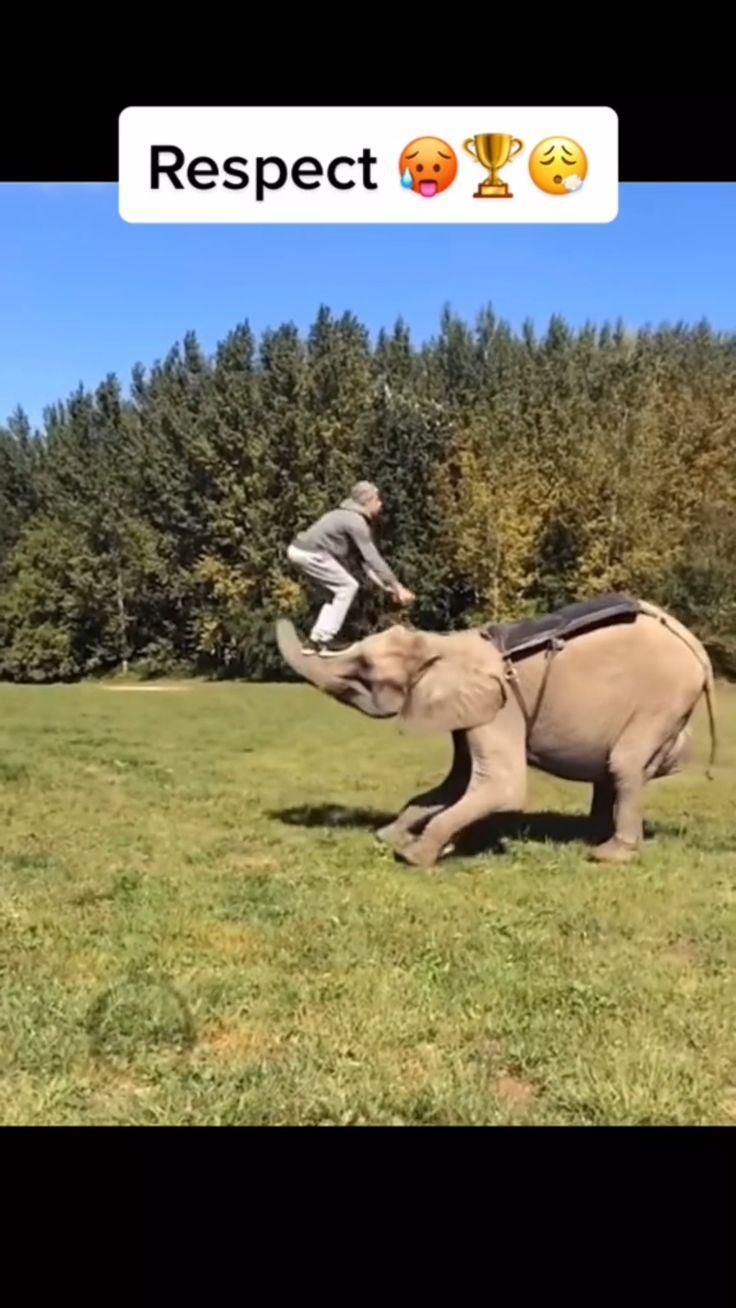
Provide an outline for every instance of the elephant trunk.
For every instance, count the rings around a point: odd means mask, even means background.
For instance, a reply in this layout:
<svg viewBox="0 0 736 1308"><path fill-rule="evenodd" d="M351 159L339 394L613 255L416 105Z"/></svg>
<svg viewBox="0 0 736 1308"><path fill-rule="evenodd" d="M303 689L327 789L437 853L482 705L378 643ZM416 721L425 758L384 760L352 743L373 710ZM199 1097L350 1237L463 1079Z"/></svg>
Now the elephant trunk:
<svg viewBox="0 0 736 1308"><path fill-rule="evenodd" d="M297 674L330 696L372 717L379 718L395 716L398 708L375 702L368 687L356 677L357 660L353 651L360 649L357 644L341 655L327 658L303 653L301 642L292 623L281 619L276 625L277 644L284 660Z"/></svg>
<svg viewBox="0 0 736 1308"><path fill-rule="evenodd" d="M341 671L343 675L347 670L349 662L344 654L326 659L315 655L305 654L302 649L302 644L292 623L281 619L276 626L277 641L280 652L285 661L298 675L307 680L320 689L328 692L338 688Z"/></svg>

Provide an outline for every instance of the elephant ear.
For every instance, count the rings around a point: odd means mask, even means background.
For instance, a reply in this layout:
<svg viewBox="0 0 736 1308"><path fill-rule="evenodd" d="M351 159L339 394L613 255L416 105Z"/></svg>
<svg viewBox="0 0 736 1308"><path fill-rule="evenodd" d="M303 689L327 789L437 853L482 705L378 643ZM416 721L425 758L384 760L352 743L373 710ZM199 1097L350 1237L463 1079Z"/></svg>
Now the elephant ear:
<svg viewBox="0 0 736 1308"><path fill-rule="evenodd" d="M490 722L506 702L506 691L500 672L498 657L489 645L487 654L482 647L462 655L456 653L435 656L424 666L406 698L401 716L402 723L411 731L444 732L470 729Z"/></svg>

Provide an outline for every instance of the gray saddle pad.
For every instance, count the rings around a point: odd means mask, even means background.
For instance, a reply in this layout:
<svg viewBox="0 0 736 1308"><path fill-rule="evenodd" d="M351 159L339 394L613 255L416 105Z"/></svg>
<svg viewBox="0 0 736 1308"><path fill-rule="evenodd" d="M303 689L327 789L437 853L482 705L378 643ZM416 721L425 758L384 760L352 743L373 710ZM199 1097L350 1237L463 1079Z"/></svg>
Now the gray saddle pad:
<svg viewBox="0 0 736 1308"><path fill-rule="evenodd" d="M550 614L509 624L489 624L481 629L481 634L493 642L503 655L510 658L519 658L533 653L557 641L564 641L599 627L634 621L639 611L638 601L625 594L614 593L567 605Z"/></svg>

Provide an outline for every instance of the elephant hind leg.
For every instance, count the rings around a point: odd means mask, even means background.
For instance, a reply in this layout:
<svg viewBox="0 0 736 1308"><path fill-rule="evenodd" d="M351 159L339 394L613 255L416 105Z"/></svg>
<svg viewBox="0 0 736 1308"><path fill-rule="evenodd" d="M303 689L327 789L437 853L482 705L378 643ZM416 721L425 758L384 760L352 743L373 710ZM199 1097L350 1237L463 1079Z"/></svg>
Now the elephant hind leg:
<svg viewBox="0 0 736 1308"><path fill-rule="evenodd" d="M470 753L465 731L452 732L453 746L453 757L449 772L440 784L427 791L412 798L393 821L376 832L377 838L397 850L414 838L433 817L457 802L466 791L470 781L471 771Z"/></svg>
<svg viewBox="0 0 736 1308"><path fill-rule="evenodd" d="M648 771L648 775L652 780L676 775L683 770L690 758L692 742L689 729L684 727L666 749L656 758Z"/></svg>
<svg viewBox="0 0 736 1308"><path fill-rule="evenodd" d="M644 780L642 772L633 769L616 778L615 826L613 835L602 843L596 845L591 851L591 857L599 862L614 863L628 862L637 855L643 838L643 796Z"/></svg>
<svg viewBox="0 0 736 1308"><path fill-rule="evenodd" d="M649 767L658 747L651 739L647 740L640 735L641 728L634 721L629 731L624 734L611 752L609 767L614 787L614 831L613 836L592 850L591 857L600 862L624 863L636 856L643 840L643 801L645 784L650 774Z"/></svg>

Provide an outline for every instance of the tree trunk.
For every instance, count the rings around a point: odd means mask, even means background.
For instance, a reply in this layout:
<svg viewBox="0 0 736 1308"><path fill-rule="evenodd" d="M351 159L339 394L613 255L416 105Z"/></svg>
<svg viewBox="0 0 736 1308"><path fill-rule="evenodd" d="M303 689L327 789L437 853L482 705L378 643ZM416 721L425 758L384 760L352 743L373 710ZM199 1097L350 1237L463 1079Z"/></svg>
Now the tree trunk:
<svg viewBox="0 0 736 1308"><path fill-rule="evenodd" d="M606 563L609 574L616 558L616 549L619 524L620 491L621 485L623 452L626 441L626 428L628 420L628 412L620 421L616 435L616 456L613 477L613 493L609 523L609 534Z"/></svg>
<svg viewBox="0 0 736 1308"><path fill-rule="evenodd" d="M501 542L499 537L497 541L495 556L495 568L493 585L492 616L492 621L498 622L499 618L500 598L499 574L501 565Z"/></svg>
<svg viewBox="0 0 736 1308"><path fill-rule="evenodd" d="M127 675L129 664L127 638L127 616L125 606L122 572L118 563L116 578L116 588L119 636L119 648L123 673Z"/></svg>

